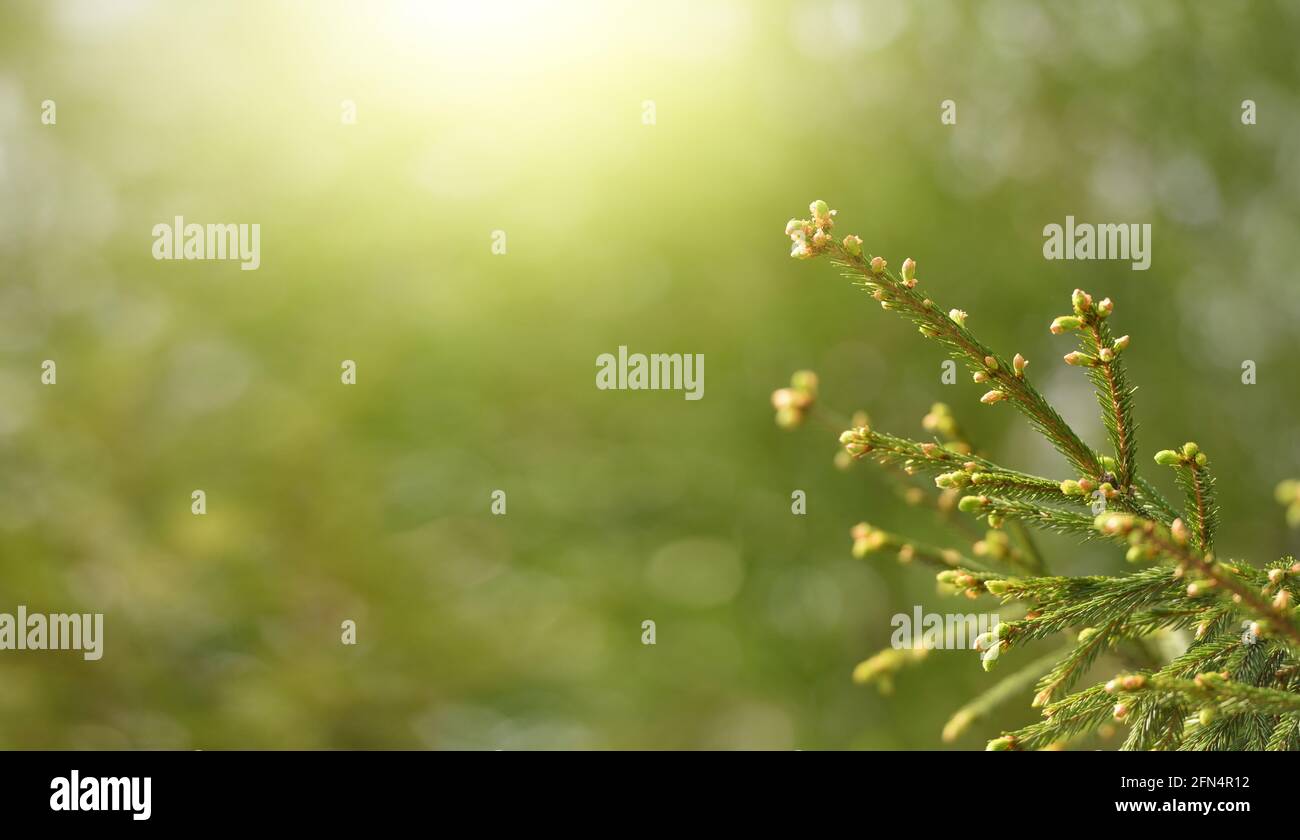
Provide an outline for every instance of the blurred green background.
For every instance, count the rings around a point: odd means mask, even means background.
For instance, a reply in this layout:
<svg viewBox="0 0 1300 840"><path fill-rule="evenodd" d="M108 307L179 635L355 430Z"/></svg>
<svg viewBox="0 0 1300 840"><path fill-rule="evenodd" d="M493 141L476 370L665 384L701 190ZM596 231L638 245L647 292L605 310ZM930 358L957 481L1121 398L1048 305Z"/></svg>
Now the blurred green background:
<svg viewBox="0 0 1300 840"><path fill-rule="evenodd" d="M1065 479L1064 463L1007 406L980 407L976 384L941 385L939 350L821 265L790 261L784 222L824 197L875 254L917 258L925 287L997 349L1030 357L1033 376L1088 441L1105 442L1084 376L1057 361L1070 343L1046 331L1076 285L1113 298L1138 396L1140 456L1195 438L1219 467L1223 553L1262 562L1298 546L1271 495L1277 480L1300 474L1295 370L1300 252L1300 3L969 2L319 3L7 2L0 18L0 610L105 612L105 658L89 663L73 652L0 652L0 747L935 748L946 717L990 680L972 652L935 652L885 696L849 681L855 663L888 644L894 612L985 609L938 595L930 572L849 556L849 526L862 519L934 542L954 542L924 512L901 505L877 469L834 470L834 428L775 429L767 395L799 367L820 372L824 403L844 414L863 407L880 428L917 437L931 401L945 400L988 452L1012 466ZM1118 262L1045 262L1042 228L1071 214L1081 221L1151 223L1155 243L1149 272ZM193 222L260 223L262 265L153 261L151 227L178 214ZM594 358L623 345L634 351L705 354L705 396L596 390ZM1119 553L1043 537L1056 570L1122 572ZM1034 717L1026 698L954 744L967 748ZM358 385L340 385L341 360L357 360ZM508 493L507 516L488 514L493 489ZM191 490L207 491L208 515L190 515ZM43 359L58 362L58 385L39 384ZM342 620L358 622L358 645L340 644ZM792 490L807 492L807 516L790 514ZM1242 125L1241 100L1257 102L1258 124ZM940 124L940 102L956 102L957 125ZM507 232L508 254L491 254L491 231ZM1240 384L1245 359L1258 364L1258 385ZM640 644L644 619L657 622L657 645ZM40 123L45 99L57 103L57 125ZM342 101L356 102L356 125L341 122Z"/></svg>

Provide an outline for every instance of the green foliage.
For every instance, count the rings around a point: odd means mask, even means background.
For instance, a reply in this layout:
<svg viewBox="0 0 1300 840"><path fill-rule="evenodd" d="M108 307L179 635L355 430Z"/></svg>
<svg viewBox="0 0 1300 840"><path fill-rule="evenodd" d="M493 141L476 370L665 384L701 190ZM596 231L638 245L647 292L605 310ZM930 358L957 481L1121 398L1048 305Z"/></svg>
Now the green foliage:
<svg viewBox="0 0 1300 840"><path fill-rule="evenodd" d="M848 459L870 458L913 475L931 475L942 494L964 494L954 503L959 511L985 518L993 529L1014 528L1018 548L988 552L988 545L1011 546L1009 537L985 538L978 565L955 549L933 548L862 523L854 529L854 555L896 552L902 560L924 559L942 567L938 582L950 592L1024 606L1023 617L1005 623L976 645L987 664L1034 641L1067 638L1067 647L1015 671L956 712L943 734L948 741L983 719L996 706L1034 689L1032 705L1042 709L1043 720L990 741L990 750L1060 747L1117 722L1129 726L1123 749L1296 749L1300 744L1300 636L1295 599L1300 593L1300 564L1287 557L1263 569L1217 559L1213 550L1218 514L1208 456L1194 443L1156 453L1155 463L1173 468L1186 499L1180 515L1138 471L1133 393L1121 360L1131 338L1111 338L1112 302L1076 289L1071 298L1072 312L1051 321L1053 334L1078 333L1079 349L1064 356L1067 364L1084 368L1095 389L1112 454L1097 454L1071 429L1025 375L1028 362L1018 353L1008 362L967 330L967 312L945 309L917 290L916 263L909 258L895 275L883 259L864 252L859 237L833 238L835 212L815 201L809 220L791 220L787 227L797 259L827 255L886 310L900 313L970 368L975 381L989 388L980 401L988 406L1010 401L1067 460L1077 477L1056 480L1008 469L980 454L962 436L949 408L937 404L923 425L944 437L923 443L872 429L864 420L839 438ZM1124 544L1129 562L1152 564L1125 576L1044 576L1042 559L1020 525ZM1143 664L1141 668L1079 690L1073 689L1104 656ZM1185 638L1183 653L1172 656L1152 643L1157 638ZM1300 487L1292 482L1278 487L1278 501L1294 508ZM867 663L903 661L880 653ZM814 409L808 398L799 411Z"/></svg>

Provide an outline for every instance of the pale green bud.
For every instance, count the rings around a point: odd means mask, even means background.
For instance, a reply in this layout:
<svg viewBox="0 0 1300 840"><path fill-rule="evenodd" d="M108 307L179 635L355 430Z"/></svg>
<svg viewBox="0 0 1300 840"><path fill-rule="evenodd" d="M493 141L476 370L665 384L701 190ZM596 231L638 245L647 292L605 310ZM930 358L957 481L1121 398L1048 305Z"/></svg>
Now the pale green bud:
<svg viewBox="0 0 1300 840"><path fill-rule="evenodd" d="M811 406L812 398L807 392L789 388L782 388L772 392L771 401L774 408L779 411L785 408L792 408L803 410Z"/></svg>
<svg viewBox="0 0 1300 840"><path fill-rule="evenodd" d="M1074 330L1079 329L1082 325L1082 320L1076 316L1067 315L1057 317L1052 323L1050 329L1051 332L1058 335L1067 330Z"/></svg>
<svg viewBox="0 0 1300 840"><path fill-rule="evenodd" d="M1016 377L1023 377L1025 369L1028 364L1028 360L1023 357L1020 353L1017 353L1013 360L1013 367Z"/></svg>
<svg viewBox="0 0 1300 840"><path fill-rule="evenodd" d="M970 484L970 478L964 471L954 471L941 474L935 478L935 483L937 487L945 489L965 487Z"/></svg>
<svg viewBox="0 0 1300 840"><path fill-rule="evenodd" d="M1279 483L1275 489L1275 497L1278 503L1283 504L1289 504L1300 499L1300 481L1293 479L1286 479Z"/></svg>
<svg viewBox="0 0 1300 840"><path fill-rule="evenodd" d="M1153 458L1157 464L1168 466L1177 466L1182 462L1182 458L1178 452L1166 449L1158 451Z"/></svg>
<svg viewBox="0 0 1300 840"><path fill-rule="evenodd" d="M995 646L981 654L981 663L982 667L985 672L990 672L996 667L1000 654L999 646Z"/></svg>
<svg viewBox="0 0 1300 840"><path fill-rule="evenodd" d="M782 429L788 430L796 428L802 424L804 417L804 413L798 409L791 406L788 406L777 409L775 416L775 421L778 427Z"/></svg>
<svg viewBox="0 0 1300 840"><path fill-rule="evenodd" d="M1107 512L1098 515L1094 520L1094 526L1103 533L1110 535L1118 535L1130 532L1134 523L1134 518L1130 515L1121 513Z"/></svg>
<svg viewBox="0 0 1300 840"><path fill-rule="evenodd" d="M791 379L791 386L796 390L804 393L811 397L815 397L818 391L819 379L815 372L808 370L801 370L794 373Z"/></svg>

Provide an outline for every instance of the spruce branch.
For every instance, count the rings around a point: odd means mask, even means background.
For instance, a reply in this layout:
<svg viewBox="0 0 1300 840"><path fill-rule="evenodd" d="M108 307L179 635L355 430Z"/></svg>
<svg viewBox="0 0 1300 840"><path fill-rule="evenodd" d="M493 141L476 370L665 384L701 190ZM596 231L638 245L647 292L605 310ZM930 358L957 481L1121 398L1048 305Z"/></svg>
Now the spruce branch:
<svg viewBox="0 0 1300 840"><path fill-rule="evenodd" d="M1189 545L1192 538L1188 528L1178 519L1167 529L1158 523L1129 514L1110 513L1097 516L1096 528L1105 535L1128 538L1133 548L1150 552L1175 561L1180 574L1197 573L1201 579L1188 583L1187 594L1193 599L1210 590L1226 593L1233 601L1259 618L1260 635L1280 634L1285 637L1300 652L1300 627L1296 623L1290 599L1275 599L1271 602L1242 579L1242 572L1236 567L1217 561L1212 554L1204 554Z"/></svg>
<svg viewBox="0 0 1300 840"><path fill-rule="evenodd" d="M1253 646L1244 641L1244 634L1232 632L1208 632L1187 650L1157 672L1163 676L1178 678L1190 678L1196 674L1214 670L1236 672Z"/></svg>
<svg viewBox="0 0 1300 840"><path fill-rule="evenodd" d="M926 430L940 434L945 438L949 447L958 452L978 454L978 449L957 423L949 406L943 403L935 403L928 414L922 419L922 425ZM1046 562L1037 544L1029 530L1019 521L1013 520L1007 523L1007 529L1014 537L1023 555L1024 563L1017 563L1035 575L1046 573ZM1050 499L1054 501L1055 497L1049 494L1037 496L1041 500ZM1034 477L1035 481L1049 481ZM958 492L955 488L946 492ZM954 509L957 501L954 497L953 505Z"/></svg>
<svg viewBox="0 0 1300 840"><path fill-rule="evenodd" d="M1095 661L1100 654L1111 647L1116 641L1125 624L1125 617L1120 617L1112 620L1100 627L1087 627L1079 633L1076 644L1065 657L1060 659L1054 666L1037 684L1037 692L1031 705L1035 707L1046 705L1057 692L1068 690Z"/></svg>
<svg viewBox="0 0 1300 840"><path fill-rule="evenodd" d="M861 238L851 235L838 241L830 234L836 213L820 200L810 206L811 219L791 219L785 232L793 241L791 256L802 259L828 254L850 280L870 293L885 310L900 313L913 322L924 336L936 339L946 347L951 358L965 362L977 383L986 383L991 387L980 401L990 405L1003 400L1011 401L1073 466L1079 474L1100 479L1103 471L1095 452L1085 444L1025 376L1026 360L1017 353L1013 362L999 356L965 328L966 313L956 309L946 311L932 300L916 291L915 261L905 260L899 274L890 271L884 258L863 254Z"/></svg>
<svg viewBox="0 0 1300 840"><path fill-rule="evenodd" d="M935 485L942 489L958 489L970 487L1015 497L1037 499L1059 503L1070 503L1075 501L1062 490L1062 483L1002 467L978 456L958 451L938 442L918 442L873 430L868 425L845 430L840 437L840 442L852 459L870 457L883 463L897 465L910 474L923 473L936 475Z"/></svg>
<svg viewBox="0 0 1300 840"><path fill-rule="evenodd" d="M896 457L877 457L887 469L895 493L908 505L927 505L935 511L941 521L958 529L978 545L981 536L963 519L953 516L960 493L958 489L944 489L935 495L913 485L906 479L920 471L908 455L929 450L934 446L894 437L898 444ZM818 404L818 377L813 371L803 370L793 373L790 386L774 391L771 398L778 427L789 430L802 426L808 418L813 417L831 428L842 428L845 424L842 416ZM923 422L926 428L942 430L954 436L959 433L945 405L936 403ZM856 459L847 449L840 448L835 459L836 466L842 469L850 468ZM852 415L853 428L869 429L870 421L865 412L859 411ZM945 448L945 453L969 454L969 447L954 438ZM898 537L901 561L906 562L909 558L906 542ZM956 464L936 461L933 469L946 469ZM936 560L946 556L939 550L930 550L929 555Z"/></svg>
<svg viewBox="0 0 1300 840"><path fill-rule="evenodd" d="M985 533L984 537L975 541L972 547L974 554L978 557L988 557L994 561L1031 575L1043 574L1042 560L1014 546L1006 531L992 528Z"/></svg>
<svg viewBox="0 0 1300 840"><path fill-rule="evenodd" d="M941 739L948 743L955 741L974 724L982 720L1003 704L1029 690L1047 669L1051 668L1062 652L1055 651L1032 662L1006 677L956 711L944 726Z"/></svg>
<svg viewBox="0 0 1300 840"><path fill-rule="evenodd" d="M1185 732L1185 722L1188 710L1181 698L1166 696L1153 695L1148 697L1132 700L1126 719L1130 726L1129 733L1120 749L1126 751L1141 751L1176 748L1183 740Z"/></svg>
<svg viewBox="0 0 1300 840"><path fill-rule="evenodd" d="M1175 694L1197 704L1210 704L1216 713L1226 714L1261 713L1282 715L1300 712L1300 694L1233 681L1221 672L1205 672L1189 680L1162 676L1131 675L1118 677L1106 684L1106 690L1123 698L1132 693L1154 692L1167 695Z"/></svg>
<svg viewBox="0 0 1300 840"><path fill-rule="evenodd" d="M1279 717L1264 748L1269 751L1287 751L1300 750L1300 713L1288 713Z"/></svg>
<svg viewBox="0 0 1300 840"><path fill-rule="evenodd" d="M1074 512L1018 500L984 495L970 495L962 498L957 505L960 511L980 516L988 516L990 523L1000 524L1009 518L1040 529L1091 539L1098 538L1093 515Z"/></svg>
<svg viewBox="0 0 1300 840"><path fill-rule="evenodd" d="M1043 710L1043 719L1033 724L991 740L986 749L993 751L1016 750L1045 748L1091 732L1112 719L1114 705L1112 697L1106 693L1103 685L1095 685L1046 706Z"/></svg>
<svg viewBox="0 0 1300 840"><path fill-rule="evenodd" d="M1055 335L1074 330L1079 334L1081 349L1064 356L1067 364L1084 367L1095 387L1104 425L1115 453L1115 464L1112 484L1125 494L1130 493L1135 472L1136 443L1132 399L1135 389L1128 386L1120 356L1130 343L1128 335L1112 340L1107 322L1115 307L1109 298L1094 304L1091 295L1077 288L1072 295L1073 315L1057 317L1052 323L1051 330Z"/></svg>
<svg viewBox="0 0 1300 840"><path fill-rule="evenodd" d="M851 529L853 557L860 559L870 554L894 552L900 563L907 564L918 561L940 568L951 569L965 566L986 572L991 571L982 564L953 549L933 547L875 527L865 522L860 522Z"/></svg>
<svg viewBox="0 0 1300 840"><path fill-rule="evenodd" d="M962 492L956 488L941 489L931 493L909 480L920 471L914 465L906 466L906 458L881 458L875 459L882 465L896 495L909 506L925 507L934 512L940 522L957 530L972 542L981 540L980 533L963 517L956 516L956 506ZM961 433L952 419L950 410L943 403L935 403L930 412L923 418L922 425L929 431L942 433L949 440L943 445L946 450L959 454L970 454L971 448L959 438ZM815 412L817 417L837 432L849 424L853 428L870 428L870 420L865 411L854 412L849 423L823 408L818 407ZM858 459L842 446L837 449L834 461L837 468L847 471ZM914 442L917 447L924 447L924 443Z"/></svg>
<svg viewBox="0 0 1300 840"><path fill-rule="evenodd" d="M972 598L987 595L1024 604L1024 615L974 639L986 671L1007 651L1066 633L1072 644L1013 673L957 711L943 733L949 741L985 717L988 711L1034 684L1043 720L989 741L989 750L1060 747L1118 721L1130 726L1122 749L1300 749L1300 626L1294 600L1300 596L1300 564L1287 557L1262 568L1218 561L1213 550L1217 511L1207 457L1193 444L1156 454L1157 462L1175 467L1187 501L1181 514L1137 471L1133 388L1120 358L1131 340L1110 335L1111 301L1074 291L1071 313L1052 322L1052 333L1077 332L1080 345L1065 361L1085 368L1094 386L1113 456L1096 453L1078 437L1024 376L1028 362L1018 353L1008 362L967 330L968 313L944 309L917 291L916 263L908 258L894 274L882 258L864 254L860 237L831 237L835 213L820 201L811 204L811 218L787 224L794 258L827 255L886 310L900 313L969 367L975 381L988 387L981 403L1011 402L1066 458L1075 474L1062 482L1005 468L975 449L945 405L937 402L922 422L933 441L912 440L874 430L864 415L840 434L839 467L870 457L895 473L932 477L935 490L906 486L902 495L914 505L939 491L935 507L984 517L992 530L973 540L971 553L929 546L862 523L853 530L855 556L894 551L902 562L917 560L936 566L941 589ZM1039 528L1127 545L1126 560L1154 564L1124 576L1048 576L1028 528ZM805 370L772 396L779 426L799 426L816 401L816 377ZM884 650L861 664L854 677L883 682L917 654ZM1068 693L1104 656L1141 671ZM1300 481L1288 480L1276 488L1291 523L1300 526ZM1182 653L1171 658L1155 641L1185 640L1188 629L1195 632Z"/></svg>
<svg viewBox="0 0 1300 840"><path fill-rule="evenodd" d="M1138 635L1137 631L1128 627L1131 618L1139 609L1177 602L1182 585L1166 568L1153 567L1125 576L1011 578L1003 580L981 579L983 589L1007 601L1013 600L1028 601L1041 606L1019 621L1005 623L1001 636L1009 645L1047 637L1072 628L1092 628L1079 642L1083 645L1101 626L1114 625L1108 632L1124 635Z"/></svg>
<svg viewBox="0 0 1300 840"><path fill-rule="evenodd" d="M1208 458L1195 442L1188 442L1179 450L1160 450L1155 457L1156 463L1175 468L1178 482L1185 492L1184 520L1193 524L1192 538L1193 546L1204 554L1213 551L1213 537L1217 526L1218 512L1214 494L1214 480L1208 469Z"/></svg>
<svg viewBox="0 0 1300 840"><path fill-rule="evenodd" d="M1122 749L1165 749L1184 746L1184 720L1188 704L1184 696L1176 692L1137 694L1135 679L1146 679L1146 675L1125 675L1103 685L1096 685L1048 704L1044 709L1044 720L994 740L990 745L1011 743L1016 748L1044 747L1090 731L1115 718L1131 723L1132 727ZM1222 617L1209 619L1201 640L1153 676L1178 682L1216 669L1247 678L1253 676L1242 666L1249 656L1260 651L1258 646L1246 644L1238 634L1213 635L1213 627L1223 625ZM1122 689L1131 692L1116 704L1114 694ZM1194 736L1200 741L1207 730L1202 726ZM1234 743L1227 738L1227 747Z"/></svg>
<svg viewBox="0 0 1300 840"><path fill-rule="evenodd" d="M1135 482L1138 501L1143 510L1148 517L1169 525L1179 514L1168 500L1146 479L1140 475L1135 475Z"/></svg>
<svg viewBox="0 0 1300 840"><path fill-rule="evenodd" d="M874 684L882 694L892 693L894 677L906 667L918 664L924 660L928 654L928 649L919 645L914 647L900 649L888 648L880 651L857 665L852 672L852 681L861 685Z"/></svg>

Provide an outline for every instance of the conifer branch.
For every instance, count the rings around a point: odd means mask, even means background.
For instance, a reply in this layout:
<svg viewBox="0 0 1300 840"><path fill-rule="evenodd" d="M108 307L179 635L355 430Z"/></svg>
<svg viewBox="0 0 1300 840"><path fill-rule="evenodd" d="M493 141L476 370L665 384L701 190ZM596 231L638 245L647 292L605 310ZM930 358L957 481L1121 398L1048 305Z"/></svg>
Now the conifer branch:
<svg viewBox="0 0 1300 840"><path fill-rule="evenodd" d="M1071 313L1053 321L1052 333L1077 332L1081 347L1065 357L1069 364L1085 367L1094 386L1113 456L1101 455L1084 444L1024 376L1028 362L1019 353L1008 363L967 331L967 313L943 309L917 291L916 265L910 258L893 274L882 258L864 255L860 237L831 238L835 213L819 200L810 207L812 218L787 224L795 258L828 255L885 309L901 313L970 368L976 382L988 385L981 403L1011 402L1065 457L1077 476L1060 482L1006 468L976 452L945 405L936 402L922 424L936 439L927 443L874 431L864 416L840 435L840 466L868 456L906 475L930 475L941 492L936 507L985 517L991 530L971 546L980 563L955 549L932 547L862 524L853 529L855 556L884 550L937 566L940 587L973 599L985 594L1027 605L1023 615L974 640L988 671L1004 652L1066 632L1075 640L1069 647L1022 668L958 710L945 728L944 740L952 740L1005 700L1037 683L1032 705L1042 708L1043 720L990 741L989 750L1061 747L1115 720L1130 725L1123 749L1300 749L1300 626L1294 602L1300 595L1300 564L1288 557L1263 569L1220 562L1213 553L1218 514L1207 459L1195 444L1157 453L1156 462L1175 467L1187 501L1182 515L1137 471L1133 388L1120 359L1130 339L1112 339L1108 322L1114 304L1075 290ZM1129 562L1152 561L1154 565L1124 576L1048 577L1028 527L1125 543ZM772 398L780 426L798 426L815 399L816 376L802 371ZM1144 671L1068 693L1103 655ZM884 681L916 655L888 650L861 663L855 677ZM1171 661L1149 642L1151 636L1195 628L1194 639ZM1280 483L1276 497L1288 508L1288 522L1300 526L1300 480ZM921 488L908 487L904 496L914 503Z"/></svg>
<svg viewBox="0 0 1300 840"><path fill-rule="evenodd" d="M1223 720L1212 723L1213 712L1201 716L1198 729L1185 738L1184 725L1188 704L1187 698L1176 692L1151 692L1142 695L1132 694L1111 708L1107 699L1128 685L1128 690L1136 690L1135 679L1145 679L1146 675L1129 675L1065 698L1045 710L1045 721L1004 737L1030 744L1047 740L1058 734L1063 737L1076 733L1072 728L1083 716L1057 718L1058 710L1084 708L1087 720L1099 725L1111 716L1133 724L1123 749L1182 748L1192 743L1221 748L1238 742L1222 730ZM1218 607L1219 618L1210 617L1201 641L1155 674L1157 678L1184 682L1198 674L1216 671L1232 674L1239 680L1256 681L1262 679L1262 670L1247 668L1250 656L1267 650L1261 644L1246 644L1240 635L1234 633L1214 636L1214 626L1223 626L1228 610ZM1256 661L1268 661L1257 655Z"/></svg>
<svg viewBox="0 0 1300 840"><path fill-rule="evenodd" d="M1289 713L1280 716L1274 727L1266 744L1265 749L1269 751L1287 751L1300 750L1300 713Z"/></svg>
<svg viewBox="0 0 1300 840"><path fill-rule="evenodd" d="M939 568L952 569L965 566L987 572L991 571L982 564L953 549L942 549L927 545L861 522L854 526L851 531L853 556L860 559L874 553L894 552L899 562L903 564L919 561Z"/></svg>
<svg viewBox="0 0 1300 840"><path fill-rule="evenodd" d="M908 474L924 473L936 475L935 485L942 489L960 489L969 487L1019 498L1037 499L1054 503L1083 503L1082 498L1073 498L1062 490L1063 483L1005 468L978 456L957 451L937 442L922 443L873 430L867 425L843 431L839 440L852 459L871 457L881 462L901 466Z"/></svg>
<svg viewBox="0 0 1300 840"><path fill-rule="evenodd" d="M943 403L935 403L928 414L922 419L922 425L926 430L938 433L947 439L949 447L958 452L970 454L978 450L958 425L949 406ZM1008 529L1015 537L1024 557L1023 567L1035 574L1042 574L1046 572L1046 562L1030 531L1020 522L1013 520L1008 523ZM944 492L957 492L955 488ZM954 497L953 508L957 504Z"/></svg>
<svg viewBox="0 0 1300 840"><path fill-rule="evenodd" d="M894 677L906 667L918 664L924 660L928 654L928 649L919 645L915 647L898 649L888 648L880 651L857 665L852 673L852 681L859 685L874 684L882 694L892 693Z"/></svg>
<svg viewBox="0 0 1300 840"><path fill-rule="evenodd" d="M1113 715L1113 700L1102 685L1096 685L1065 697L1044 707L1042 720L1011 733L1007 733L990 741L986 748L991 751L1017 750L1045 748L1077 736L1089 733L1111 720Z"/></svg>
<svg viewBox="0 0 1300 840"><path fill-rule="evenodd" d="M1125 719L1130 725L1129 733L1120 749L1126 751L1162 750L1177 747L1184 737L1187 708L1179 697L1153 695L1148 697L1130 701L1131 705Z"/></svg>
<svg viewBox="0 0 1300 840"><path fill-rule="evenodd" d="M1192 524L1192 543L1199 552L1208 553L1213 550L1213 538L1217 525L1218 513L1214 493L1214 480L1208 469L1207 457L1194 442L1188 442L1179 450L1162 450L1154 457L1157 463L1172 467L1176 470L1177 479L1185 494L1184 520Z"/></svg>
<svg viewBox="0 0 1300 840"><path fill-rule="evenodd" d="M936 339L946 347L950 356L965 363L976 382L991 387L980 400L988 406L1007 399L1030 420L1031 424L1061 452L1081 475L1100 477L1103 472L1096 454L1084 443L1024 375L1028 362L1019 354L1010 363L974 337L965 327L966 314L957 309L945 314L939 305L915 291L915 278L906 276L912 271L905 262L902 278L895 276L880 257L869 258L846 251L842 245L835 244L839 264L849 270L846 276L855 280L888 310L902 313L916 324L922 335Z"/></svg>
<svg viewBox="0 0 1300 840"><path fill-rule="evenodd" d="M1028 363L1019 353L1013 363L1000 357L971 334L965 327L966 313L957 309L945 311L932 300L916 291L915 263L908 258L898 275L890 271L883 257L864 255L861 238L851 235L838 241L830 234L836 213L821 200L810 205L811 219L791 219L785 230L793 242L791 256L805 259L828 253L837 265L845 269L845 276L870 293L885 310L899 312L914 323L922 334L945 344L950 356L967 364L977 383L988 383L990 388L981 401L989 405L1006 399L1012 402L1049 441L1061 452L1080 474L1100 479L1103 471L1096 455L1075 433L1023 374Z"/></svg>
<svg viewBox="0 0 1300 840"><path fill-rule="evenodd" d="M1036 684L1037 692L1031 705L1035 707L1046 705L1057 692L1067 691L1095 661L1098 656L1113 645L1125 624L1125 616L1108 622L1100 628L1088 627L1079 633L1076 644L1064 658L1060 659L1050 671Z"/></svg>
<svg viewBox="0 0 1300 840"><path fill-rule="evenodd" d="M959 709L951 716L942 731L942 741L949 743L955 741L974 724L982 720L1003 704L1031 688L1047 669L1051 668L1062 652L1055 651L1034 661L1006 677Z"/></svg>
<svg viewBox="0 0 1300 840"><path fill-rule="evenodd" d="M959 510L979 516L988 516L991 523L1001 523L1010 518L1034 527L1059 533L1079 536L1085 539L1098 538L1093 516L1030 503L1019 500L981 495L972 495L962 498L958 504Z"/></svg>
<svg viewBox="0 0 1300 840"><path fill-rule="evenodd" d="M1220 672L1205 672L1190 680L1161 676L1136 675L1119 677L1107 684L1107 690L1122 697L1130 693L1153 692L1178 695L1192 702L1201 704L1212 703L1216 712L1224 714L1261 713L1278 715L1300 713L1300 694L1233 681Z"/></svg>
<svg viewBox="0 0 1300 840"><path fill-rule="evenodd" d="M1176 520L1168 530L1158 523L1128 514L1112 513L1097 516L1096 526L1102 533L1128 539L1135 548L1143 548L1174 561L1183 574L1194 572L1202 578L1188 584L1187 595L1194 598L1212 589L1227 593L1233 601L1259 618L1261 635L1276 633L1284 636L1300 652L1300 627L1296 623L1289 599L1269 601L1241 579L1241 573L1237 568L1219 562L1210 554L1203 554L1189 546L1191 535L1181 520Z"/></svg>
<svg viewBox="0 0 1300 840"><path fill-rule="evenodd" d="M980 533L963 518L954 515L960 492L955 489L945 489L933 494L907 480L918 471L914 466L909 473L904 464L906 460L879 458L885 473L891 480L891 486L897 496L908 505L926 507L935 513L939 521L960 531L973 542L981 539ZM797 409L783 414L782 409L778 406L777 419L778 425L784 428L797 428L809 416L814 416L826 426L837 431L849 424L840 415L816 404L816 375L809 371L796 372L792 380L796 388L805 389ZM842 447L837 450L834 462L839 469L849 469L857 459ZM870 420L864 411L854 412L851 422L854 428L870 427ZM946 448L961 455L971 451L955 441ZM773 403L791 403L790 397L776 396L789 389L781 389L774 393ZM935 404L930 415L926 415L927 422L939 410L948 410L943 404Z"/></svg>
<svg viewBox="0 0 1300 840"><path fill-rule="evenodd" d="M1148 517L1169 525L1179 514L1168 500L1146 479L1140 475L1135 475L1135 483L1138 501Z"/></svg>
<svg viewBox="0 0 1300 840"><path fill-rule="evenodd" d="M1125 576L1054 577L994 579L985 578L980 581L982 588L1006 601L1017 600L1043 605L1022 620L1004 623L1001 636L1009 644L1044 638L1072 628L1092 628L1114 623L1113 633L1137 634L1126 629L1127 620L1139 609L1162 604L1177 603L1182 584L1165 568L1153 567Z"/></svg>
<svg viewBox="0 0 1300 840"><path fill-rule="evenodd" d="M1212 630L1204 635L1186 651L1175 658L1158 672L1162 676L1177 678L1189 678L1199 673L1210 671L1227 671L1231 673L1238 673L1241 665L1252 646L1244 641L1244 635L1238 632L1216 632ZM1214 625L1220 625L1222 630L1229 626L1226 622L1214 621ZM1223 617L1227 618L1226 610Z"/></svg>
<svg viewBox="0 0 1300 840"><path fill-rule="evenodd" d="M1081 349L1066 355L1065 360L1068 364L1085 367L1095 387L1104 425L1116 456L1112 484L1124 494L1130 494L1135 472L1136 442L1135 437L1136 427L1132 414L1132 397L1135 390L1127 385L1123 366L1119 357L1129 344L1129 335L1112 341L1107 320L1113 311L1113 304L1108 297L1094 305L1091 295L1077 288L1072 295L1073 315L1058 317L1052 324L1051 330L1055 335L1070 330L1079 332Z"/></svg>
<svg viewBox="0 0 1300 840"><path fill-rule="evenodd" d="M1044 572L1041 560L1015 546L1005 531L998 529L989 529L984 536L973 544L973 551L977 557L988 557L998 562L1030 575L1040 575Z"/></svg>

